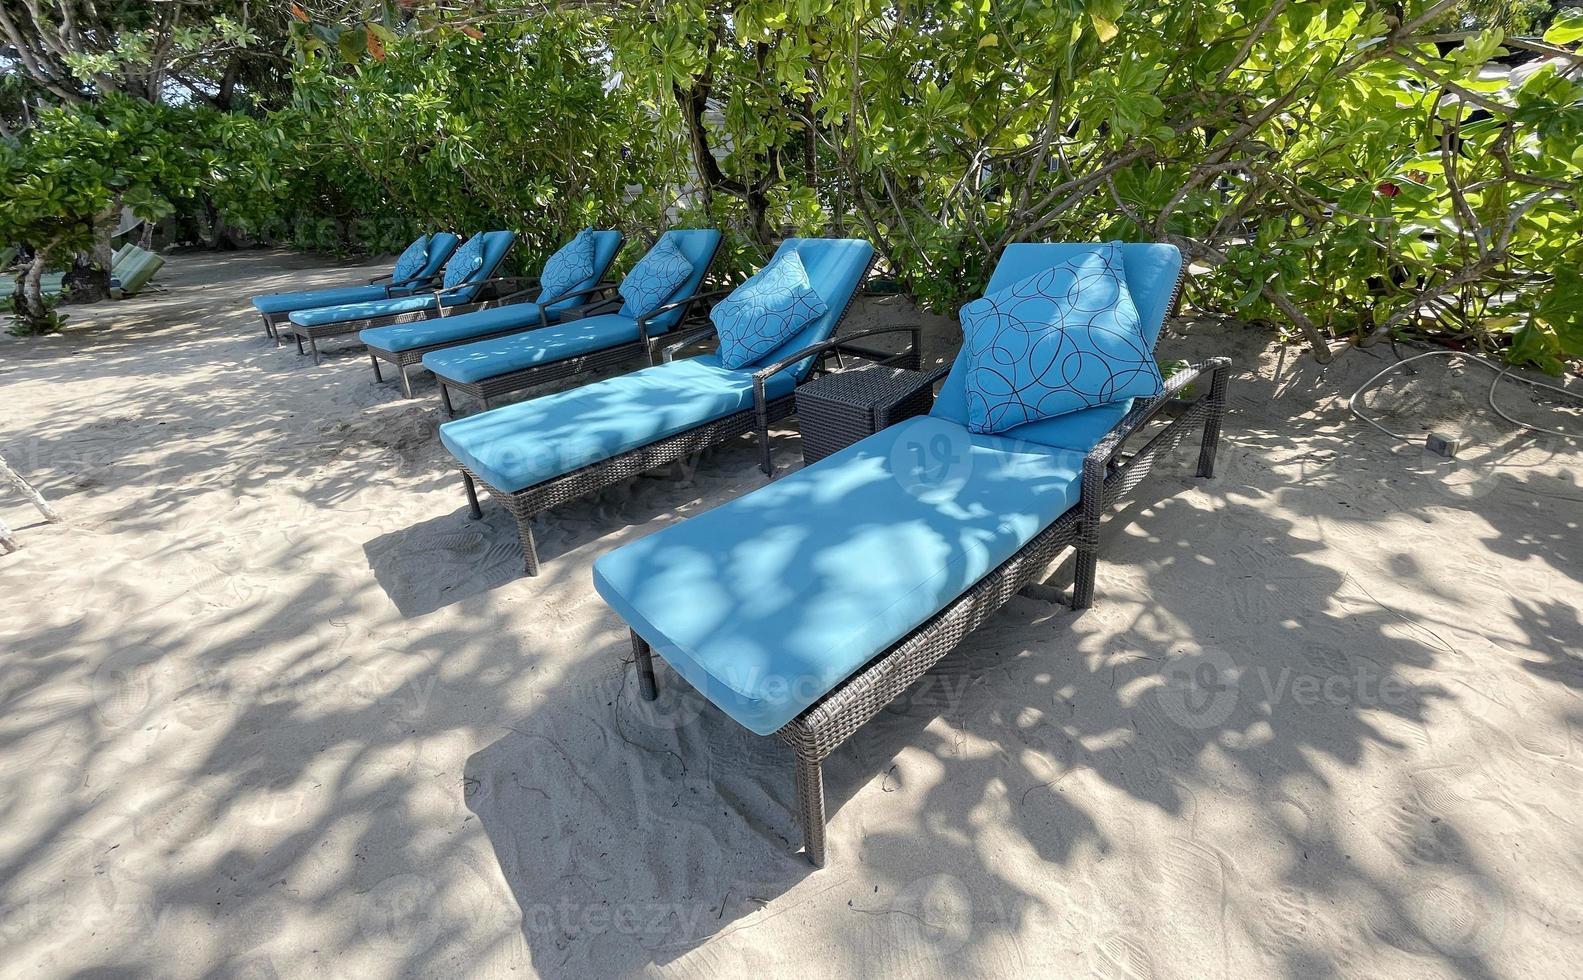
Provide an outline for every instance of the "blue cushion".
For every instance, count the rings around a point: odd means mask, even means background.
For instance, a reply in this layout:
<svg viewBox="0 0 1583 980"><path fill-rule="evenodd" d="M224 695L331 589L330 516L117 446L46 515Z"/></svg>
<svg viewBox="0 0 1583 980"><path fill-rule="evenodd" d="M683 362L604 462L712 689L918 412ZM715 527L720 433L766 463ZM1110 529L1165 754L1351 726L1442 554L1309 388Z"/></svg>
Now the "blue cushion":
<svg viewBox="0 0 1583 980"><path fill-rule="evenodd" d="M861 285L873 256L873 248L867 241L859 239L788 239L781 244L777 254L790 250L796 250L814 289L818 292L828 308L824 315L810 323L778 349L757 362L762 365L830 338L836 329ZM798 362L794 370L799 380L807 376L817 360L810 357Z"/></svg>
<svg viewBox="0 0 1583 980"><path fill-rule="evenodd" d="M925 417L905 421L764 487L601 556L594 564L594 586L607 603L683 677L735 720L759 735L771 735L831 689L948 604L1078 502L1082 455L995 436L970 434L959 425ZM942 445L949 465L931 470Z"/></svg>
<svg viewBox="0 0 1583 980"><path fill-rule="evenodd" d="M959 314L963 328L969 431L998 434L1023 424L1161 392L1162 380L1127 288L1118 250L1115 244L1103 246L965 305Z"/></svg>
<svg viewBox="0 0 1583 980"><path fill-rule="evenodd" d="M531 303L517 303L462 314L370 328L360 331L359 337L367 345L382 350L396 352L449 343L463 343L473 339L506 330L528 329L541 325L540 307ZM547 313L547 317L552 323L555 317Z"/></svg>
<svg viewBox="0 0 1583 980"><path fill-rule="evenodd" d="M549 258L543 266L540 277L541 291L536 302L543 304L555 301L572 291L591 276L594 270L594 242L592 229L583 229Z"/></svg>
<svg viewBox="0 0 1583 980"><path fill-rule="evenodd" d="M745 367L761 360L780 348L806 325L828 312L828 307L812 285L796 250L783 249L763 268L714 307L710 315L720 337L719 352L721 362L728 367Z"/></svg>
<svg viewBox="0 0 1583 980"><path fill-rule="evenodd" d="M481 233L473 236L457 248L446 265L442 283L443 287L449 289L460 285L472 278L483 266L484 256L485 235Z"/></svg>
<svg viewBox="0 0 1583 980"><path fill-rule="evenodd" d="M623 278L618 290L624 301L619 313L634 319L645 316L669 300L678 288L692 276L693 265L669 237L663 236L656 243Z"/></svg>
<svg viewBox="0 0 1583 980"><path fill-rule="evenodd" d="M698 293L717 255L721 234L717 229L674 229L664 233L661 239L671 242L687 259L692 267L692 271L684 282L675 288L668 299L672 301ZM647 332L652 336L662 334L674 327L689 310L685 308L677 308L661 314L648 321Z"/></svg>
<svg viewBox="0 0 1583 980"><path fill-rule="evenodd" d="M496 489L514 491L754 406L751 373L722 367L716 358L706 356L668 363L444 423L440 427L441 441L466 467ZM771 398L789 394L795 382L788 370L768 379L766 389Z"/></svg>
<svg viewBox="0 0 1583 980"><path fill-rule="evenodd" d="M461 241L460 237L450 232L437 232L430 237L425 264L418 277L427 280L437 276Z"/></svg>
<svg viewBox="0 0 1583 980"><path fill-rule="evenodd" d="M427 265L430 242L430 237L426 233L412 242L397 258L393 267L392 284L406 283L418 278Z"/></svg>
<svg viewBox="0 0 1583 980"><path fill-rule="evenodd" d="M435 299L433 293L420 293L415 295L311 309L294 311L289 317L291 323L303 326L312 326L368 319L388 315L421 312L435 307Z"/></svg>
<svg viewBox="0 0 1583 980"><path fill-rule="evenodd" d="M1173 244L1129 243L1119 246L1129 291L1138 312L1143 335L1151 348L1155 344L1174 296L1182 265L1181 253ZM1056 418L1032 422L1007 431L1005 435L1048 446L1085 451L1093 446L1131 405L1125 401ZM997 292L1036 273L1093 250L1093 245L1074 243L1022 243L1006 246L986 288L986 293ZM931 415L967 425L966 359L960 352L937 396Z"/></svg>
<svg viewBox="0 0 1583 980"><path fill-rule="evenodd" d="M444 379L470 383L547 363L635 342L639 336L637 322L632 318L613 313L581 318L559 325L453 347L424 354L422 361L424 367Z"/></svg>
<svg viewBox="0 0 1583 980"><path fill-rule="evenodd" d="M269 294L254 297L251 302L260 312L274 314L336 305L351 304L379 300L387 297L383 285L364 285L298 292Z"/></svg>

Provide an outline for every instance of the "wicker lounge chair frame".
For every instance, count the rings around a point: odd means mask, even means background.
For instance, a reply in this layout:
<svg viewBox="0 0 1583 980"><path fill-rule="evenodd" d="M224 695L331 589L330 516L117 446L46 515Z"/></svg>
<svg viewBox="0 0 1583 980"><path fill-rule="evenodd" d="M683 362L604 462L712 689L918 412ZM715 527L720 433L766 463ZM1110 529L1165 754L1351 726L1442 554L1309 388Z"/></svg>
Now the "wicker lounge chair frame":
<svg viewBox="0 0 1583 980"><path fill-rule="evenodd" d="M805 856L816 866L824 865L826 854L826 813L821 762L1011 599L1020 589L1042 577L1052 562L1069 546L1078 552L1071 606L1079 610L1092 604L1098 558L1100 521L1105 511L1146 477L1161 454L1171 452L1195 426L1203 429L1196 474L1211 478L1224 414L1231 361L1217 356L1174 372L1159 396L1138 402L1084 458L1080 501L999 566L972 585L962 595L865 665L773 735L793 749L798 819L803 831ZM659 696L650 645L635 632L630 633L641 697L652 701ZM1134 453L1123 454L1123 445L1155 421L1175 414ZM1181 398L1187 386L1208 376L1208 388L1191 401ZM918 385L934 385L950 370L948 364L925 376ZM1182 282L1179 277L1169 308L1174 313ZM899 404L911 395L899 395L892 404Z"/></svg>
<svg viewBox="0 0 1583 980"><path fill-rule="evenodd" d="M402 296L426 288L432 288L433 284L440 279L443 268L433 274L405 281L398 287L394 286L393 280L394 272L371 278L367 281L368 285L385 284L385 298L392 298L392 288L398 288L403 290ZM285 311L277 313L260 313L264 326L266 336L275 340L278 347L283 341L280 335L280 324L288 324L290 313L296 311Z"/></svg>
<svg viewBox="0 0 1583 980"><path fill-rule="evenodd" d="M452 287L436 287L428 290L436 300L432 307L421 310L308 326L295 324L286 319L276 321L277 344L282 333L293 334L299 355L303 354L306 340L316 365L321 362L318 341L375 327L462 314L498 306L507 301L501 287L511 283L519 284L519 288L508 295L519 297L533 287L521 288L520 284L526 282L537 284L537 277L509 276L492 276L479 280L459 283ZM445 295L476 289L473 300L450 305L442 303ZM497 271L511 252L509 245L489 271ZM404 389L410 398L410 385L403 374ZM419 294L421 290L413 289L404 294L410 296ZM378 377L377 362L375 368Z"/></svg>
<svg viewBox="0 0 1583 980"><path fill-rule="evenodd" d="M462 465L460 469L472 518L482 518L477 492L480 486L503 504L514 519L522 543L525 575L536 576L541 568L530 523L536 514L749 432L757 432L761 455L761 468L769 477L774 474L767 426L794 413L796 391L775 399L768 399L764 383L775 374L808 358L819 358L807 377L814 378L826 357L852 354L884 365L918 368L920 360L920 328L914 326L876 329L830 339L808 346L754 373L754 407L731 414L519 490L507 491L494 487ZM911 337L910 348L898 353L877 350L849 343L862 337L905 332ZM679 337L662 353L669 362L679 350L715 333L713 326ZM855 289L835 326L838 330L861 287ZM859 283L868 275L866 267Z"/></svg>
<svg viewBox="0 0 1583 980"><path fill-rule="evenodd" d="M666 303L636 319L639 335L634 341L470 382L455 381L436 375L446 416L455 417L452 391L461 392L479 401L483 409L488 410L492 398L510 392L577 375L584 371L619 365L641 354L652 367L656 345L676 336L702 312L691 307L729 293L730 288L695 293ZM679 307L684 311L675 325L654 339L649 336L648 325L655 319ZM617 311L619 297L610 297L577 310L579 318ZM721 244L717 241L706 262L706 268L712 265Z"/></svg>
<svg viewBox="0 0 1583 980"><path fill-rule="evenodd" d="M545 304L539 304L538 322L534 324L509 326L501 329L468 337L462 340L449 341L400 351L392 351L365 344L371 360L376 382L384 382L379 361L383 360L396 367L405 398L413 398L408 368L421 362L423 355L429 352L533 330L559 321L549 321L544 308ZM615 288L617 284L610 281L602 281L594 286L552 298L548 303L553 304L569 299L606 293ZM513 305L527 301L528 295L538 290L538 280L533 278L531 285L502 297L490 305L497 306ZM489 306L476 306L466 310L460 306L447 307L444 313L427 318L445 318Z"/></svg>

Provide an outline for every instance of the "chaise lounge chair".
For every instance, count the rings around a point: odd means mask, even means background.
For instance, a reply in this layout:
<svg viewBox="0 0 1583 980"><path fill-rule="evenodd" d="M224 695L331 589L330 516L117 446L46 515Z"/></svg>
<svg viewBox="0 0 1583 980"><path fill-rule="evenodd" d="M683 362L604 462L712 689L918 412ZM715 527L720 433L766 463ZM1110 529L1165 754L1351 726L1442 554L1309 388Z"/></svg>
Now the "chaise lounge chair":
<svg viewBox="0 0 1583 980"><path fill-rule="evenodd" d="M360 331L359 338L368 349L377 381L383 381L379 361L384 360L397 367L405 397L412 397L408 368L423 361L428 354L493 338L500 338L556 323L571 311L582 308L591 300L615 287L603 279L624 241L621 232L613 230L588 231L588 271L568 284L542 281L551 264L547 262L540 279L524 279L513 293L502 298L499 305L466 313L443 313L439 318L373 327ZM558 255L581 243L575 238Z"/></svg>
<svg viewBox="0 0 1583 980"><path fill-rule="evenodd" d="M873 248L863 240L787 239L776 254L796 251L827 311L755 364L737 370L724 367L717 352L674 361L677 351L714 335L714 325L676 334L659 365L441 424L440 440L459 461L472 516L481 517L475 486L481 484L510 510L521 536L526 574L537 575L540 566L530 525L535 514L748 432L758 433L764 472L772 472L767 426L794 411L794 391L827 357L842 353L916 368L918 353L916 328L869 331L831 340L866 275ZM874 333L909 332L913 346L903 354L887 355L849 345L849 341Z"/></svg>
<svg viewBox="0 0 1583 980"><path fill-rule="evenodd" d="M515 241L515 232L501 230L477 234L456 248L446 262L439 287L424 286L401 296L291 311L283 322L277 322L277 335L293 336L300 355L306 342L317 365L320 359L318 342L329 337L354 333L369 327L463 313L499 305L503 287L523 281L522 277L498 277L494 276Z"/></svg>
<svg viewBox="0 0 1583 980"><path fill-rule="evenodd" d="M655 699L654 653L730 717L759 735L776 735L796 753L795 781L807 858L820 866L826 853L822 761L1023 587L1041 577L1066 547L1077 549L1074 609L1092 602L1101 513L1195 426L1204 430L1197 473L1211 477L1224 404L1230 361L1216 357L1173 374L1158 397L1118 402L1018 426L996 436L968 430L964 354L953 365L929 375L931 384L949 370L931 415L905 420L747 495L611 552L594 562L595 589L630 627L641 696ZM1125 276L1145 339L1152 348L1180 287L1181 258L1173 245L1121 245ZM987 287L993 292L1067 261L1086 246L1019 244L1007 247ZM1150 423L1173 415L1130 456L1121 447ZM1209 381L1191 403L1180 398L1193 381Z"/></svg>
<svg viewBox="0 0 1583 980"><path fill-rule="evenodd" d="M374 301L407 294L417 289L431 287L437 279L442 268L460 241L460 237L448 231L418 238L402 254L402 258L418 246L424 249L423 263L414 274L397 281L395 268L389 274L371 279L367 285L340 287L316 290L269 294L253 297L252 303L262 316L266 334L279 342L277 327L293 311L346 304Z"/></svg>
<svg viewBox="0 0 1583 980"><path fill-rule="evenodd" d="M111 289L117 291L120 298L134 296L146 288L160 289L156 286L150 287L153 278L165 263L165 259L158 254L145 250L134 244L127 244L117 251L112 262Z"/></svg>
<svg viewBox="0 0 1583 980"><path fill-rule="evenodd" d="M446 414L454 416L453 389L478 399L487 410L491 397L643 356L653 365L653 342L686 321L717 252L721 236L714 228L666 231L628 276L621 289L638 297L630 301L618 296L579 309L577 319L525 332L422 354L422 365L437 377ZM495 317L511 307L441 321L447 323L468 319ZM679 253L690 266L668 270L663 261ZM373 351L375 345L367 330L363 337ZM421 329L412 327L383 328L379 331ZM653 287L634 281L634 277L642 278ZM657 278L667 271L675 273L668 278Z"/></svg>

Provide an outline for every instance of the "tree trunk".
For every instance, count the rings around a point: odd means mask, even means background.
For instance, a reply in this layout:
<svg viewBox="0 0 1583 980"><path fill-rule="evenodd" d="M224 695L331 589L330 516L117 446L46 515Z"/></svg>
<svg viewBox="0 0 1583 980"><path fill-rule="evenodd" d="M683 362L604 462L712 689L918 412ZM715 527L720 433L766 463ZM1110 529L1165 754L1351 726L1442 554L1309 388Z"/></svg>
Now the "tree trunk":
<svg viewBox="0 0 1583 980"><path fill-rule="evenodd" d="M42 291L42 278L50 253L46 246L35 250L33 257L24 274L20 288L16 295L16 313L28 333L40 334L49 332L54 325L46 308Z"/></svg>
<svg viewBox="0 0 1583 980"><path fill-rule="evenodd" d="M64 274L63 281L64 300L73 303L94 303L110 298L110 284L111 250L107 239L102 243L97 243L93 251L78 253L74 256L72 267Z"/></svg>

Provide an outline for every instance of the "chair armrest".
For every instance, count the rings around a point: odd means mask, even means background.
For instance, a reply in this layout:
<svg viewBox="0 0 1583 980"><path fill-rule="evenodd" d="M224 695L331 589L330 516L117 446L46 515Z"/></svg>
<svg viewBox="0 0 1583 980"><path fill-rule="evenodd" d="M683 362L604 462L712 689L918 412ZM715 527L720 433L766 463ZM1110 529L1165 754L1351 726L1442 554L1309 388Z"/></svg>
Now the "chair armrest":
<svg viewBox="0 0 1583 980"><path fill-rule="evenodd" d="M616 288L617 284L612 281L603 281L584 289L566 292L550 298L539 305L544 306L552 305L570 299L589 296Z"/></svg>
<svg viewBox="0 0 1583 980"><path fill-rule="evenodd" d="M649 344L648 326L655 319L676 309L689 306L693 303L722 295L732 291L732 286L705 292L692 294L664 304L637 318L640 342L647 348ZM684 345L684 341L666 347L662 352L663 362L672 361L675 350Z"/></svg>
<svg viewBox="0 0 1583 980"><path fill-rule="evenodd" d="M672 335L673 342L661 349L662 362L669 363L675 359L675 355L683 348L697 342L715 336L715 327L711 324Z"/></svg>
<svg viewBox="0 0 1583 980"><path fill-rule="evenodd" d="M378 284L382 282L389 283L393 283L393 273L386 274L368 279L368 284L371 285Z"/></svg>
<svg viewBox="0 0 1583 980"><path fill-rule="evenodd" d="M844 348L850 341L866 337L891 333L906 332L912 335L913 350L918 350L921 336L921 327L913 326L878 328L828 339L808 346L794 353L787 355L768 366L761 368L754 372L755 384L761 387L764 380L807 358Z"/></svg>
<svg viewBox="0 0 1583 980"><path fill-rule="evenodd" d="M852 340L884 334L903 332L911 334L913 351L920 351L921 327L913 326L878 328L832 338L808 346L754 372L753 377L755 408L761 421L767 417L767 401L765 393L765 383L771 377L805 359L836 351ZM873 352L858 352L868 356Z"/></svg>
<svg viewBox="0 0 1583 980"><path fill-rule="evenodd" d="M1229 370L1231 360L1227 357L1213 357L1201 362L1191 363L1175 373L1165 383L1160 394L1135 404L1085 457L1085 468L1090 462L1107 467L1120 450L1123 443L1157 416L1162 409L1177 400L1182 391L1199 378Z"/></svg>

